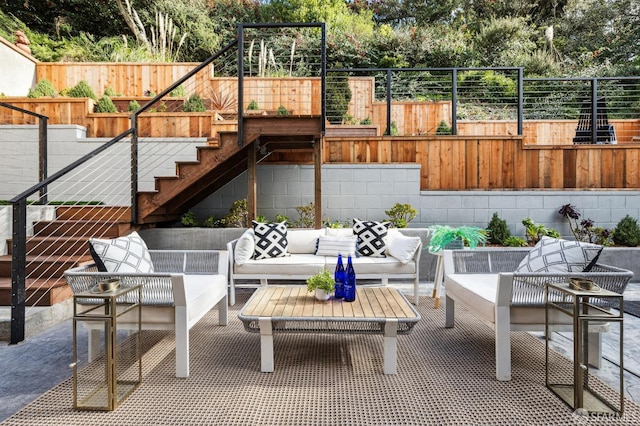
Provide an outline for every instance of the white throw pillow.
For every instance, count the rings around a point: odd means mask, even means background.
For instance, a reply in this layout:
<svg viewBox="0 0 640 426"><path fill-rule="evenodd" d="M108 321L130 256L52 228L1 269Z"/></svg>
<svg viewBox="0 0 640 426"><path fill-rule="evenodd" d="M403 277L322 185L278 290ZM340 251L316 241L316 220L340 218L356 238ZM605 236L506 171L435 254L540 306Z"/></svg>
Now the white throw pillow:
<svg viewBox="0 0 640 426"><path fill-rule="evenodd" d="M234 254L234 262L239 265L244 264L247 260L252 259L254 254L255 248L254 233L253 229L249 229L244 232L238 240L235 247Z"/></svg>
<svg viewBox="0 0 640 426"><path fill-rule="evenodd" d="M403 264L409 263L412 259L421 242L420 237L413 237L405 236L399 233L398 233L388 242L388 249L390 256L391 256L397 259Z"/></svg>
<svg viewBox="0 0 640 426"><path fill-rule="evenodd" d="M353 235L349 236L322 236L318 237L317 249L315 254L319 256L332 256L336 257L340 254L345 257L349 255L355 256L356 250L356 244L357 240L356 236Z"/></svg>
<svg viewBox="0 0 640 426"><path fill-rule="evenodd" d="M90 252L99 271L104 272L119 272L150 273L154 272L153 266L147 246L137 232L135 231L128 235L112 239L100 239L90 238L89 241Z"/></svg>
<svg viewBox="0 0 640 426"><path fill-rule="evenodd" d="M325 229L288 229L287 233L288 247L287 249L290 254L311 254L315 253L317 246L317 238L325 235Z"/></svg>
<svg viewBox="0 0 640 426"><path fill-rule="evenodd" d="M588 272L596 262L603 247L595 244L546 237L542 237L541 239L522 261L515 272L557 272L561 273L570 272Z"/></svg>
<svg viewBox="0 0 640 426"><path fill-rule="evenodd" d="M287 236L287 229L285 221L278 223L261 223L254 221L252 223L253 227L255 247L254 257L256 260L289 256L287 249L288 245Z"/></svg>

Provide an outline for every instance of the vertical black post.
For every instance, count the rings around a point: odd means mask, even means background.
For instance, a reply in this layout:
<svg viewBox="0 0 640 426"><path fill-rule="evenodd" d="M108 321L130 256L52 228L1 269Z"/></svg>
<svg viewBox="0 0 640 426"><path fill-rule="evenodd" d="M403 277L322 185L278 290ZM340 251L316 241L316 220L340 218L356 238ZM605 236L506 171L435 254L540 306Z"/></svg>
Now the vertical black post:
<svg viewBox="0 0 640 426"><path fill-rule="evenodd" d="M517 110L518 117L517 130L517 134L522 137L523 133L523 68L521 67L517 69L518 73L518 79L517 77L518 85L518 103Z"/></svg>
<svg viewBox="0 0 640 426"><path fill-rule="evenodd" d="M385 135L391 135L391 113L392 97L391 84L392 74L391 69L387 69L386 82L387 109L386 114L386 128Z"/></svg>
<svg viewBox="0 0 640 426"><path fill-rule="evenodd" d="M597 115L598 111L597 106L597 79L592 77L591 82L591 130L591 141L593 144L597 143Z"/></svg>
<svg viewBox="0 0 640 426"><path fill-rule="evenodd" d="M323 21L321 24L321 131L324 136L326 128L326 25Z"/></svg>
<svg viewBox="0 0 640 426"><path fill-rule="evenodd" d="M238 27L238 146L243 146L243 127L244 121L243 104L243 92L244 64L243 60L244 52L244 28L243 24L238 24L237 29Z"/></svg>
<svg viewBox="0 0 640 426"><path fill-rule="evenodd" d="M10 344L16 344L24 340L25 336L25 310L26 286L26 197L18 201L13 203L12 267L11 321L11 329Z"/></svg>
<svg viewBox="0 0 640 426"><path fill-rule="evenodd" d="M137 120L138 116L137 113L133 113L130 118L131 122L131 171L130 175L131 183L131 218L133 224L138 224L138 201L137 197L138 187L138 131Z"/></svg>
<svg viewBox="0 0 640 426"><path fill-rule="evenodd" d="M452 116L451 119L452 126L451 127L452 135L457 135L457 70L455 67L452 71L452 82L451 80L452 88L452 105L451 112Z"/></svg>
<svg viewBox="0 0 640 426"><path fill-rule="evenodd" d="M39 119L39 181L41 182L47 179L48 175L48 148L47 125L48 117L42 115ZM48 189L46 185L40 189L39 195L41 204L47 204L47 197Z"/></svg>

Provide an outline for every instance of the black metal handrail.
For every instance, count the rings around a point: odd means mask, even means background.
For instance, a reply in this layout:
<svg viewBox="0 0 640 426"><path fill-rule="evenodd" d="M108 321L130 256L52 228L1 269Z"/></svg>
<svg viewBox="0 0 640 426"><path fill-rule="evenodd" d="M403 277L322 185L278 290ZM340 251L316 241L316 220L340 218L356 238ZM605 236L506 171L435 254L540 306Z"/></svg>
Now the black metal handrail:
<svg viewBox="0 0 640 426"><path fill-rule="evenodd" d="M47 129L48 117L44 115L40 114L2 102L0 102L0 106L13 110L38 118L39 126L38 138L39 142L39 182L43 181L47 179L48 159L48 144ZM40 199L46 204L46 186L40 189Z"/></svg>

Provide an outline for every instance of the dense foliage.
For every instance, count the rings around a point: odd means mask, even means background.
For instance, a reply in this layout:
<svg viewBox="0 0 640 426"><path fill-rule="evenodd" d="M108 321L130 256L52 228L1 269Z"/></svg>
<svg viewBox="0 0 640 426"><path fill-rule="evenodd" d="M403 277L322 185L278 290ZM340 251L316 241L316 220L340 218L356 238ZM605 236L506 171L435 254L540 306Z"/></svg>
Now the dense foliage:
<svg viewBox="0 0 640 426"><path fill-rule="evenodd" d="M534 2L503 0L154 0L64 0L53 2L46 0L0 0L0 35L12 41L14 31L21 28L29 37L33 54L42 61L201 61L235 38L238 23L279 22L326 22L329 68L339 64L344 67L453 67L523 66L527 76L579 76L636 75L640 73L640 3L636 0L541 0Z"/></svg>

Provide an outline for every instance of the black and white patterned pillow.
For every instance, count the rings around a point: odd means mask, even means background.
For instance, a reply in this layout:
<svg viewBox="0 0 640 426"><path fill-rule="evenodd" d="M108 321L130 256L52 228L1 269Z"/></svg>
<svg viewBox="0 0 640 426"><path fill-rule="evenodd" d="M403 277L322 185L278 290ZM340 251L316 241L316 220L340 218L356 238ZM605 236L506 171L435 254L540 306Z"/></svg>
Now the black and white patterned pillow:
<svg viewBox="0 0 640 426"><path fill-rule="evenodd" d="M517 272L557 272L561 273L570 272L588 272L593 266L596 263L602 249L602 246L595 244L545 237L543 237L521 262L516 271Z"/></svg>
<svg viewBox="0 0 640 426"><path fill-rule="evenodd" d="M255 248L254 259L258 260L263 259L288 256L288 246L286 222L276 223L260 223L252 220L254 234Z"/></svg>
<svg viewBox="0 0 640 426"><path fill-rule="evenodd" d="M154 272L152 261L146 245L137 232L133 232L129 235L112 239L100 239L90 238L89 241L90 252L99 271L104 272L121 272L150 273Z"/></svg>
<svg viewBox="0 0 640 426"><path fill-rule="evenodd" d="M358 238L358 246L357 251L361 256L378 257L386 257L385 251L386 249L386 239L390 225L390 222L361 221L361 220L354 218L353 232Z"/></svg>

